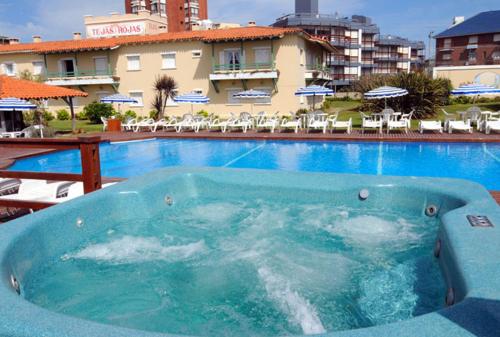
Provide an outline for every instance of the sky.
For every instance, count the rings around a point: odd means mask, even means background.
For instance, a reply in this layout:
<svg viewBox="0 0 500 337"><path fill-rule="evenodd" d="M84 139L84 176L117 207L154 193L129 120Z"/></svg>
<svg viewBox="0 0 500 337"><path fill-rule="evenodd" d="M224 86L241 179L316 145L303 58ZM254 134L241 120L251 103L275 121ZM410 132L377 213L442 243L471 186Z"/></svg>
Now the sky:
<svg viewBox="0 0 500 337"><path fill-rule="evenodd" d="M343 16L358 14L369 16L379 25L382 34L398 35L412 39L428 42L428 36L431 31L437 33L448 28L454 16L461 16L470 17L482 11L493 10L500 10L500 2L496 0L428 0L411 1L403 0L320 0L320 12L327 14L338 13ZM44 40L65 39L70 39L73 32L84 32L83 16L87 14L98 15L105 15L113 11L124 12L124 0L81 0L77 1L69 0L0 0L0 35L20 38L25 42L30 42L33 35L41 35ZM209 0L209 17L214 21L245 23L253 19L260 25L268 25L274 22L277 17L294 12L294 0Z"/></svg>

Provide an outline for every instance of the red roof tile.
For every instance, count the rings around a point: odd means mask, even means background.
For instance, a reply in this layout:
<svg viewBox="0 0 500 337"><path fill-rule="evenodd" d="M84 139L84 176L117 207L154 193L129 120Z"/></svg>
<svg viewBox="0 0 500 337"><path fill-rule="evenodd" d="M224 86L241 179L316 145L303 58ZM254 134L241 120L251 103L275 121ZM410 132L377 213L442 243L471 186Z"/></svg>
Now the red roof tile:
<svg viewBox="0 0 500 337"><path fill-rule="evenodd" d="M0 53L5 53L28 52L41 54L46 53L77 51L107 49L117 48L121 45L133 44L154 43L196 40L206 42L210 42L236 40L243 40L264 39L277 38L287 34L295 34L304 33L307 38L311 38L308 34L297 28L252 27L242 27L238 28L233 28L212 30L181 32L165 33L154 35L136 36L116 37L110 38L54 41L0 46Z"/></svg>
<svg viewBox="0 0 500 337"><path fill-rule="evenodd" d="M48 85L31 81L17 79L15 78L0 75L0 98L8 98L13 97L21 99L55 99L67 97L85 97L89 95L84 92L76 90L55 86Z"/></svg>

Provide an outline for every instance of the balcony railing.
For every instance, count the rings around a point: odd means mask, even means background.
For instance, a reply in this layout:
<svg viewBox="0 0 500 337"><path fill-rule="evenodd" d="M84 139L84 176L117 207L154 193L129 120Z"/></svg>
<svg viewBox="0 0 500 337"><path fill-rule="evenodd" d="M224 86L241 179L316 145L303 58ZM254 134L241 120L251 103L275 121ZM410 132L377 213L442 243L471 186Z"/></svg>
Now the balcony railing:
<svg viewBox="0 0 500 337"><path fill-rule="evenodd" d="M45 78L48 79L72 78L93 77L109 77L114 75L112 71L110 70L99 71L93 70L74 70L76 71L68 72L48 72L45 74Z"/></svg>
<svg viewBox="0 0 500 337"><path fill-rule="evenodd" d="M263 71L272 71L276 70L276 66L275 62L268 62L264 63L252 63L230 64L215 64L212 68L213 72L240 72Z"/></svg>
<svg viewBox="0 0 500 337"><path fill-rule="evenodd" d="M311 71L326 72L330 72L330 69L327 67L323 65L316 64L314 65L307 65L306 68L307 71Z"/></svg>

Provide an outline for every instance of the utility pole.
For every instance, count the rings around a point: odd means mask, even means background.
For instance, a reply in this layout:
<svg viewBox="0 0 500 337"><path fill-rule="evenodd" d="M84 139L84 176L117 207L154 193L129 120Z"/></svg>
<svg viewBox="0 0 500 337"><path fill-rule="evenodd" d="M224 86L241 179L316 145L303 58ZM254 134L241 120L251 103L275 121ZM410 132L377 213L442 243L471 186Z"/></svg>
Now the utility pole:
<svg viewBox="0 0 500 337"><path fill-rule="evenodd" d="M428 58L429 60L432 59L433 56L432 51L432 43L434 32L435 31L431 31L429 34L429 56Z"/></svg>

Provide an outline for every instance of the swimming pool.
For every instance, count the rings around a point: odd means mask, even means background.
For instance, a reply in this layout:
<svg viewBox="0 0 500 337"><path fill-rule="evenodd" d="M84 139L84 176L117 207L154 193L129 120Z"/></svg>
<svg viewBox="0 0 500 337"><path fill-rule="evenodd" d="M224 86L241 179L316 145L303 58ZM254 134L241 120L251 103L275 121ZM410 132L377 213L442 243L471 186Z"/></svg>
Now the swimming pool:
<svg viewBox="0 0 500 337"><path fill-rule="evenodd" d="M102 176L128 178L141 175L163 167L211 167L252 168L274 170L316 172L349 173L377 175L461 178L478 182L490 190L500 190L500 144L472 143L429 143L329 142L251 141L191 140L154 139L156 140L122 143L102 143L101 148ZM19 160L9 169L27 171L42 171L76 173L81 171L79 151L66 151Z"/></svg>
<svg viewBox="0 0 500 337"><path fill-rule="evenodd" d="M67 337L148 337L192 335L207 337L269 337L320 333L324 337L397 336L495 336L500 326L500 294L498 284L499 228L472 227L467 221L466 214L487 215L495 225L500 223L499 208L484 188L471 182L456 180L205 168L160 170L0 226L0 335L32 337L52 336ZM444 308L445 293L451 293L448 301L455 306ZM432 255L436 236L440 244Z"/></svg>

